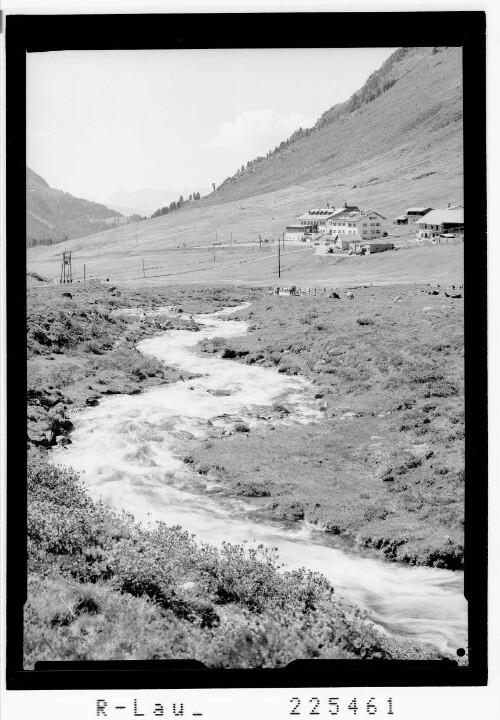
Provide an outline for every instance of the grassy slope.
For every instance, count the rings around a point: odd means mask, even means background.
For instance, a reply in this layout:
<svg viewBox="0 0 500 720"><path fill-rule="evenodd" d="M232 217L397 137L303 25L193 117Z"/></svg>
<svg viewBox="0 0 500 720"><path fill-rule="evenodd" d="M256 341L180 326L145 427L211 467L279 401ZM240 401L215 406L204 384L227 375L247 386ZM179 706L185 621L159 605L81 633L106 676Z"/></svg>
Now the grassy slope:
<svg viewBox="0 0 500 720"><path fill-rule="evenodd" d="M369 186L387 194L385 200L380 199L382 214L397 212L398 197L387 191L394 190L393 181L401 182L407 193L411 183L415 185L412 204L426 203L426 194L435 192L438 183L449 176L461 177L462 116L461 69L461 49L449 48L433 55L431 48L412 48L401 60L393 65L386 76L386 80L396 80L395 84L378 98L289 146L269 159L257 163L242 175L236 176L209 198L212 203L227 200L244 199L297 184L306 184L316 179L322 183L336 180L336 194L341 200L347 191L349 201L354 201L351 185L355 184L362 205L366 204L365 195ZM429 184L427 190L417 184L424 178ZM332 200L327 191L321 198ZM431 177L434 173L438 176L433 184Z"/></svg>
<svg viewBox="0 0 500 720"><path fill-rule="evenodd" d="M150 309L175 302L188 312L209 311L238 302L249 292L232 289L172 288L161 291L148 289L124 291L119 298L96 286L75 288L73 300L62 300L56 288L34 288L28 294L28 433L30 449L28 484L29 591L25 614L25 664L30 668L37 660L195 658L215 667L281 666L296 658L427 657L430 651L413 644L394 642L378 635L356 610L333 598L333 590L322 577L303 572L280 573L273 554L254 549L227 545L221 550L195 546L190 537L179 529L140 530L131 520L91 501L74 473L47 465L44 448L56 442L66 442L72 426L67 409L93 402L106 392L136 392L147 385L177 380L177 373L142 355L132 348L138 338L158 328L110 317L110 310L137 305ZM173 319L171 327L184 327L187 321Z"/></svg>
<svg viewBox="0 0 500 720"><path fill-rule="evenodd" d="M185 446L189 461L202 473L208 473L222 482L229 492L254 497L257 504L283 518L305 518L335 533L342 533L399 560L458 569L463 563L464 406L463 401L463 301L429 294L429 286L398 287L357 289L354 301L326 299L324 295L303 298L265 297L238 315L251 320L252 332L247 337L205 343L205 351L236 357L240 361L274 367L281 373L306 375L317 385L318 397L323 398L326 415L324 423L307 427L283 427L279 421L272 430L214 438L195 447ZM278 416L287 414L278 408Z"/></svg>
<svg viewBox="0 0 500 720"><path fill-rule="evenodd" d="M258 236L269 237L280 235L283 227L308 207L329 203L338 205L345 201L376 209L388 218L387 230L393 231L390 220L411 205L441 206L449 202L458 203L463 198L462 177L461 62L459 48L449 48L433 55L430 48L412 50L393 68L399 79L389 90L375 100L294 144L271 159L259 163L230 183L204 199L166 216L107 231L66 243L64 248L73 250L81 275L84 262L92 273L102 277L111 272L115 281L141 277L143 256L147 266L170 266L177 263L170 250L176 241L187 248L214 242L216 233L218 240L229 241L231 231L238 242L258 240ZM29 269L54 277L59 273L60 248L39 248L28 252ZM228 282L233 278L229 267L221 276ZM203 260L206 254L198 250L196 260ZM185 257L192 267L193 257Z"/></svg>

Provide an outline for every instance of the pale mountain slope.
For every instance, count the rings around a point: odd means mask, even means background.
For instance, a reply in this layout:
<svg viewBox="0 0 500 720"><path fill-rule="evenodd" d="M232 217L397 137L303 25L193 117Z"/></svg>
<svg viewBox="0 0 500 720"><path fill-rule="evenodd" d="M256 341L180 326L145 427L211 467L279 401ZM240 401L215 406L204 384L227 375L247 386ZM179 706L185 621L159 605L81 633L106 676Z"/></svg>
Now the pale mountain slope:
<svg viewBox="0 0 500 720"><path fill-rule="evenodd" d="M387 68L377 83L391 86L375 99L349 114L344 106L337 106L339 112L346 113L266 159L252 164L244 173L234 176L209 198L212 203L227 199L233 200L271 191L298 183L308 183L313 180L344 182L342 176L359 177L358 189L368 183L411 181L425 173L435 172L443 178L461 175L462 133L462 72L460 48L446 48L433 53L433 48L411 48L398 60L384 63ZM328 115L336 116L333 107L318 124L328 122ZM392 208L392 198L388 198L386 212Z"/></svg>

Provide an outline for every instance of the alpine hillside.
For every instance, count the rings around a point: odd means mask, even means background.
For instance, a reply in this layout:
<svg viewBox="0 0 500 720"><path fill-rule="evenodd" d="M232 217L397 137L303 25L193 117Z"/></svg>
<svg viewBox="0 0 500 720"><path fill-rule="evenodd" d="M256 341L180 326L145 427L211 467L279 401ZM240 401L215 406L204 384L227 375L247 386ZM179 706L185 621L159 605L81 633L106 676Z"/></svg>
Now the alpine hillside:
<svg viewBox="0 0 500 720"><path fill-rule="evenodd" d="M26 237L28 246L57 243L67 239L76 238L106 229L119 223L122 214L101 204L72 196L71 194L52 188L43 178L27 167L26 172Z"/></svg>
<svg viewBox="0 0 500 720"><path fill-rule="evenodd" d="M346 188L335 193L335 197L348 193L350 199L363 199L375 193L377 205L390 214L398 210L401 202L414 202L416 195L424 201L437 202L440 196L434 189L435 182L417 183L433 176L443 184L457 188L456 180L461 178L462 116L461 48L401 48L391 55L385 62L349 100L326 111L311 129L300 129L289 139L263 157L249 162L245 170L224 181L210 201L235 200L316 181L332 187ZM401 198L392 188L392 183L404 183L405 193Z"/></svg>
<svg viewBox="0 0 500 720"><path fill-rule="evenodd" d="M420 48L413 47L396 50L351 98L325 111L311 129L299 129L265 157L249 160L244 168L225 180L215 191L195 202L188 202L175 211L143 222L99 232L91 237L67 242L64 248L78 253L82 263L92 262L95 276L111 273L116 280L136 277L141 257L150 268L172 267L174 260L166 257L174 249L184 251L218 242L239 244L280 237L285 227L310 208L347 203L378 211L386 218L386 230L391 234L398 231L392 224L393 218L412 206L424 205L436 208L463 203L462 55L459 47ZM57 273L59 262L55 248L39 248L30 268L49 276Z"/></svg>

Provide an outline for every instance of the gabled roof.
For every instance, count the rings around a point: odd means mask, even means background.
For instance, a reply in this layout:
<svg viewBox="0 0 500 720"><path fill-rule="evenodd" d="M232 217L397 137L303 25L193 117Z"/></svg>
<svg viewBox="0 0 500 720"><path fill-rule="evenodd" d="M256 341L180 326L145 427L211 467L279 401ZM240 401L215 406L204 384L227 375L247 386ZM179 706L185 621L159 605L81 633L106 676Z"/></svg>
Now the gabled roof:
<svg viewBox="0 0 500 720"><path fill-rule="evenodd" d="M341 220L358 221L367 217L370 215L376 215L381 218L385 220L386 218L379 213L375 211L356 211L351 211L349 212L342 212L335 215L334 220Z"/></svg>
<svg viewBox="0 0 500 720"><path fill-rule="evenodd" d="M385 220L386 218L379 213L375 211L367 211L369 212L364 212L359 215L361 215L360 219L364 219L364 218L369 216L370 215L376 215L381 218Z"/></svg>
<svg viewBox="0 0 500 720"><path fill-rule="evenodd" d="M336 234L334 239L337 240L337 239L349 241L353 241L353 238L358 237L356 233L350 233L352 234L344 233L339 233L337 234Z"/></svg>
<svg viewBox="0 0 500 720"><path fill-rule="evenodd" d="M344 214L355 213L359 213L360 211L359 207L355 205L351 206L344 205L343 207L339 208L334 212L334 216L343 216Z"/></svg>
<svg viewBox="0 0 500 720"><path fill-rule="evenodd" d="M423 224L440 225L443 223L449 223L464 224L464 209L461 205L456 207L452 207L433 210L422 217L416 224Z"/></svg>
<svg viewBox="0 0 500 720"><path fill-rule="evenodd" d="M354 218L360 215L359 209L358 211L344 209L334 214L333 219L337 220L338 219L349 219Z"/></svg>
<svg viewBox="0 0 500 720"><path fill-rule="evenodd" d="M299 220L303 220L316 219L314 220L323 219L327 219L337 212L335 208L320 208L318 209L313 209L308 211L302 215L298 217Z"/></svg>
<svg viewBox="0 0 500 720"><path fill-rule="evenodd" d="M433 209L430 207L411 207L413 208L408 208L406 212L408 213L413 212L411 213L423 212L427 212Z"/></svg>

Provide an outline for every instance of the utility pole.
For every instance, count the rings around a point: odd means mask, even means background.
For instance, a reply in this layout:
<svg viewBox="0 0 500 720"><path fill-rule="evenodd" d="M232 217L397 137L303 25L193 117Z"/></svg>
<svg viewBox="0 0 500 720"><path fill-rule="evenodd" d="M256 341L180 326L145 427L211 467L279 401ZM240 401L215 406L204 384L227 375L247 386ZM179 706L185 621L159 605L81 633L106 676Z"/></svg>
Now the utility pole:
<svg viewBox="0 0 500 720"><path fill-rule="evenodd" d="M280 258L280 242L278 242L278 276L280 279L281 275L281 271Z"/></svg>
<svg viewBox="0 0 500 720"><path fill-rule="evenodd" d="M213 245L213 260L215 263L215 242Z"/></svg>

